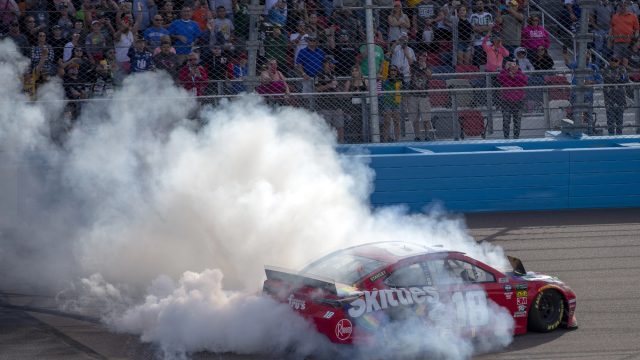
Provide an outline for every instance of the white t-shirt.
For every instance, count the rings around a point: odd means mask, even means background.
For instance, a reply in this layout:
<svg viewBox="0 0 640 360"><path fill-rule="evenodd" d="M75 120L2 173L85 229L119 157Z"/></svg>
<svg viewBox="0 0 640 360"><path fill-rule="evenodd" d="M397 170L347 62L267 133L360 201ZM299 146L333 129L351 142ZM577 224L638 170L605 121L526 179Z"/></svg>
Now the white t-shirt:
<svg viewBox="0 0 640 360"><path fill-rule="evenodd" d="M469 21L472 26L474 25L483 26L489 25L494 23L493 16L487 12L481 13L472 13L469 18ZM474 46L481 46L484 35L476 33L474 33Z"/></svg>
<svg viewBox="0 0 640 360"><path fill-rule="evenodd" d="M114 43L115 49L115 56L117 62L127 62L131 60L128 56L128 52L130 48L133 43L134 39L133 33L130 30L127 34L122 34L119 40Z"/></svg>
<svg viewBox="0 0 640 360"><path fill-rule="evenodd" d="M416 59L414 51L411 47L407 47L407 53L406 55L402 45L396 45L392 55L391 64L397 66L399 70L403 75L405 79L411 77L410 70L409 57L414 63Z"/></svg>
<svg viewBox="0 0 640 360"><path fill-rule="evenodd" d="M308 35L304 35L300 40L300 41L296 46L294 53L294 64L297 59L298 54L300 50L307 47L307 40ZM291 34L289 39L291 43L295 41L302 35L298 33L294 33L292 34Z"/></svg>

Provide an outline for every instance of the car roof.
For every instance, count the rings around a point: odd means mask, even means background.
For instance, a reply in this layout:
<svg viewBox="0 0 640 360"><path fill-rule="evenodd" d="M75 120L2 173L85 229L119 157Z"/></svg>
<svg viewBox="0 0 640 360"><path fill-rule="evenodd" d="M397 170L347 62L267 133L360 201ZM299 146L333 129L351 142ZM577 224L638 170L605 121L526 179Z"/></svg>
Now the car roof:
<svg viewBox="0 0 640 360"><path fill-rule="evenodd" d="M394 263L406 258L427 254L440 253L447 253L454 252L445 249L441 246L438 245L431 247L425 245L402 241L384 241L382 242L366 243L341 250L352 254L377 260L384 262L388 264Z"/></svg>

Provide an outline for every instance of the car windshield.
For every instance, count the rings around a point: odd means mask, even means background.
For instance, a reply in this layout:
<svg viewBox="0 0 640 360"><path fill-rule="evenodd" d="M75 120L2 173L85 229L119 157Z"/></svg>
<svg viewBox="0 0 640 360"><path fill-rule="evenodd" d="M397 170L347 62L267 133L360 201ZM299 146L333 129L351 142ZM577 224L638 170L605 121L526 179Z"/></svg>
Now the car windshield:
<svg viewBox="0 0 640 360"><path fill-rule="evenodd" d="M337 282L350 285L355 283L360 279L386 264L381 261L348 253L340 252L323 258L309 265L300 272L304 273L316 275L332 279Z"/></svg>

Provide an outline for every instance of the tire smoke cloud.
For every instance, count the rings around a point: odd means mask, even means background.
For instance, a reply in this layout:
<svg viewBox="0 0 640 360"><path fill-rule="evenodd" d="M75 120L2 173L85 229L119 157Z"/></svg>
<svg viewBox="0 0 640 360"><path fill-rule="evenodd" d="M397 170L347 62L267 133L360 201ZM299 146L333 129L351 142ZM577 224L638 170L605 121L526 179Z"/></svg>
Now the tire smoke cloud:
<svg viewBox="0 0 640 360"><path fill-rule="evenodd" d="M200 123L192 118L197 103L162 73L148 73L129 77L111 101L87 102L62 147L50 141L51 123L61 116L64 108L62 84L55 80L38 91L39 102L30 102L21 92L19 75L27 65L12 43L0 42L0 76L6 80L0 89L0 156L3 170L0 181L0 271L6 275L0 281L0 289L56 293L63 309L100 315L112 330L139 334L142 341L157 345L163 358L182 358L199 351L320 357L344 354L372 358L368 349L337 350L286 305L259 295L265 264L297 269L332 250L367 242L394 240L436 245L465 252L492 265L505 265L502 249L486 244L477 244L465 231L463 220L442 213L408 214L403 206L372 210L368 202L374 176L364 157L337 154L334 136L321 118L298 108L269 109L258 97L248 95L199 112ZM513 320L503 311L489 305L486 309L495 320L495 337L480 345L437 327L449 320L435 321L436 328L426 328L413 319L386 326L383 333L403 334L384 338L385 350L403 348L402 358L432 353L442 358L460 359L510 343Z"/></svg>

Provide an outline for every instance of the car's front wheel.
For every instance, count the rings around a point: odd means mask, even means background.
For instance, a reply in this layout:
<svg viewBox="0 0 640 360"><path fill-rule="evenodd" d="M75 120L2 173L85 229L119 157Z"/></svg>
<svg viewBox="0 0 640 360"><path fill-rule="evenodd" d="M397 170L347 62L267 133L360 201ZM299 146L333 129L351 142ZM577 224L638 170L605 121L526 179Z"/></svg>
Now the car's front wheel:
<svg viewBox="0 0 640 360"><path fill-rule="evenodd" d="M534 331L541 332L549 332L558 328L561 324L565 309L562 297L558 291L554 290L544 290L536 295L529 314L528 321L529 328Z"/></svg>

